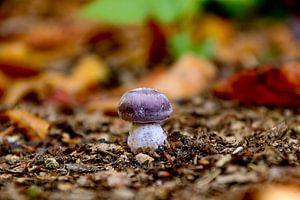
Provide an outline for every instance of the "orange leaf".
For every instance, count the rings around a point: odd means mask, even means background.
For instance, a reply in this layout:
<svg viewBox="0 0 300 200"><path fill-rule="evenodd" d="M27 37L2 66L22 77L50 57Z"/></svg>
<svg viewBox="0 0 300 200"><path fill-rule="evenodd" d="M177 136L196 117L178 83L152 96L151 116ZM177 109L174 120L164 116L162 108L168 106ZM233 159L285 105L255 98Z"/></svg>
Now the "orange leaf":
<svg viewBox="0 0 300 200"><path fill-rule="evenodd" d="M11 105L15 105L18 101L28 94L32 92L34 92L40 95L45 95L45 90L46 86L44 82L42 81L41 80L40 76L35 77L37 78L20 79L22 80L15 81L9 86L4 95L2 100L3 104L11 106Z"/></svg>
<svg viewBox="0 0 300 200"><path fill-rule="evenodd" d="M13 109L15 110L11 110L4 112L4 115L8 117L11 122L15 124L18 128L23 129L26 136L29 140L41 140L45 138L47 136L50 125L50 123L49 122L23 110L19 109Z"/></svg>
<svg viewBox="0 0 300 200"><path fill-rule="evenodd" d="M168 70L162 71L155 71L142 79L133 84L128 87L124 88L124 91L127 90L138 87L150 87L155 88L164 93L171 99L175 100L182 99L186 99L196 95L205 90L209 85L211 81L215 78L216 74L216 69L214 65L206 59L200 58L190 53L183 56Z"/></svg>
<svg viewBox="0 0 300 200"><path fill-rule="evenodd" d="M105 65L99 57L93 55L89 55L82 58L79 62L74 68L71 74L67 76L62 75L57 73L46 73L44 79L49 85L55 89L65 90L67 93L74 94L81 92L91 87L96 85L102 81L106 80L108 76L108 71Z"/></svg>

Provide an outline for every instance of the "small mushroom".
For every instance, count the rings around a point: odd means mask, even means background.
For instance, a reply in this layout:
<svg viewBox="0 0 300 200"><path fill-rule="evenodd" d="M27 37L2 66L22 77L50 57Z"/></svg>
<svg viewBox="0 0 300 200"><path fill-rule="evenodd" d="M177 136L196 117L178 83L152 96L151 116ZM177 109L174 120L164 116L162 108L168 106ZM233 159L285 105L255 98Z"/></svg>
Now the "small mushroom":
<svg viewBox="0 0 300 200"><path fill-rule="evenodd" d="M150 88L137 88L124 93L119 102L118 109L118 114L122 119L133 123L132 127L129 133L129 136L127 140L128 145L133 152L140 148L145 149L145 148L156 149L162 145L166 143L167 136L161 126L160 123L168 118L172 112L172 108L170 103L166 96L158 91L154 89Z"/></svg>

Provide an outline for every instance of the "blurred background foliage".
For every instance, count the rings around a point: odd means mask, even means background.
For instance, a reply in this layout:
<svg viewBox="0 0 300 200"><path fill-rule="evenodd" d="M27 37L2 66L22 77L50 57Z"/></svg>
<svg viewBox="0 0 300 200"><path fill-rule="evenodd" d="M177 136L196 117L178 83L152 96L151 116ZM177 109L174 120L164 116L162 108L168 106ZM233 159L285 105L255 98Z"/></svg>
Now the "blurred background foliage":
<svg viewBox="0 0 300 200"><path fill-rule="evenodd" d="M214 54L216 43L215 39L211 37L204 38L200 41L194 41L192 37L193 29L192 22L204 14L213 13L223 17L241 22L246 24L255 18L264 17L283 20L290 16L299 12L300 7L300 3L294 0L277 0L273 1L263 0L94 0L82 8L82 14L87 17L92 19L111 24L120 25L145 24L151 19L160 24L176 24L178 30L168 38L168 44L171 53L174 57L178 57L189 51L193 52L198 55L203 57L212 58Z"/></svg>
<svg viewBox="0 0 300 200"><path fill-rule="evenodd" d="M106 94L119 96L124 90L143 85L154 87L159 89L175 99L181 99L188 98L204 90L208 84L208 80L225 77L239 70L259 66L265 63L275 63L280 65L281 61L300 59L300 2L295 0L125 0L5 0L0 2L0 96L6 104L12 105L29 96L39 99L47 99L60 102L85 102L90 101L90 95L103 98ZM102 100L92 106L116 108L115 105L110 105L111 99L106 102Z"/></svg>

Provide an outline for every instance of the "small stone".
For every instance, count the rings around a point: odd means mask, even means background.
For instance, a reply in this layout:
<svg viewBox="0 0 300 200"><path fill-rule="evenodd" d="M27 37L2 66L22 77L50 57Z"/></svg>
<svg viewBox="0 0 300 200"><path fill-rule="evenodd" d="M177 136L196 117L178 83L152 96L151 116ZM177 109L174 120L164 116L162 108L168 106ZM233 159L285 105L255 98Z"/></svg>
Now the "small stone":
<svg viewBox="0 0 300 200"><path fill-rule="evenodd" d="M148 163L150 163L154 161L154 157L153 159L151 156L141 153L140 153L135 156L135 157L139 164L141 164L141 165L148 161Z"/></svg>
<svg viewBox="0 0 300 200"><path fill-rule="evenodd" d="M59 163L55 160L57 159L51 158L47 158L49 159L46 159L44 163L46 168L51 169L55 169L59 167Z"/></svg>
<svg viewBox="0 0 300 200"><path fill-rule="evenodd" d="M237 147L232 153L232 154L236 154L242 151L243 149L243 147L241 146Z"/></svg>

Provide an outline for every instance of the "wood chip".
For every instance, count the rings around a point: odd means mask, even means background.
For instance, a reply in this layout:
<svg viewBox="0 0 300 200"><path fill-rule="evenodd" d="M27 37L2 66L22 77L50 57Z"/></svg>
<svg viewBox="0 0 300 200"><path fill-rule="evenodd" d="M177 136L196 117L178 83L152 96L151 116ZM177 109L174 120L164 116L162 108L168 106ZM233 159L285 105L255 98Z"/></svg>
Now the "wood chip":
<svg viewBox="0 0 300 200"><path fill-rule="evenodd" d="M142 153L140 153L135 156L135 157L139 164L141 164L141 165L145 163L146 162L151 163L151 162L155 160L152 158L152 157Z"/></svg>

